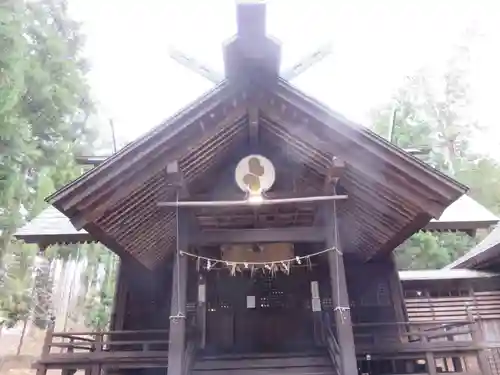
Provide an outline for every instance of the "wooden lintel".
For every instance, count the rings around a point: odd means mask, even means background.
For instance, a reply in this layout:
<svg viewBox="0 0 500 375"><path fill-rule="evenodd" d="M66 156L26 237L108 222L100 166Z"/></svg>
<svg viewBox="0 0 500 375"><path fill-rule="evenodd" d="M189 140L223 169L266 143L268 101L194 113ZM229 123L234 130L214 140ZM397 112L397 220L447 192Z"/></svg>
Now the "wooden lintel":
<svg viewBox="0 0 500 375"><path fill-rule="evenodd" d="M298 243L319 243L325 241L325 230L321 227L292 227L288 228L256 229L239 229L217 230L203 231L196 233L190 233L189 244L198 245L211 245L226 244L249 243L291 242Z"/></svg>
<svg viewBox="0 0 500 375"><path fill-rule="evenodd" d="M258 200L249 200L249 199L234 201L223 201L219 200L209 201L180 201L158 202L157 207L213 207L211 208L219 207L254 207L274 205L299 204L312 204L314 203L319 204L327 201L344 200L349 197L346 195L328 195L326 196L315 196L296 198L287 198L267 199L263 198Z"/></svg>

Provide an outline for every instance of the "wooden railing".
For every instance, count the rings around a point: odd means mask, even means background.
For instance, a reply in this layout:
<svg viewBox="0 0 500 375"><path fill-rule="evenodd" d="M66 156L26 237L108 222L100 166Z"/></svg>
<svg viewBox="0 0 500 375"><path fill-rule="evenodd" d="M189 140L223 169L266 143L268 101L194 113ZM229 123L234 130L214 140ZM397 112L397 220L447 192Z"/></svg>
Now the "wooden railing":
<svg viewBox="0 0 500 375"><path fill-rule="evenodd" d="M478 323L466 320L447 323L425 322L401 322L379 323L365 323L355 324L353 327L356 345L362 347L368 347L391 348L391 344L405 348L416 348L420 347L423 349L429 348L460 347L472 349L473 344L477 344L474 336L477 331ZM379 344L384 344L384 346L379 346Z"/></svg>
<svg viewBox="0 0 500 375"><path fill-rule="evenodd" d="M54 332L50 326L46 335L41 357L36 365L38 375L44 375L50 369L62 369L64 374L70 374L79 369L83 369L89 372L89 375L99 375L102 369L157 367L168 367L168 330L124 331L94 332Z"/></svg>
<svg viewBox="0 0 500 375"><path fill-rule="evenodd" d="M421 297L405 298L406 309L408 314L409 320L413 322L434 320L447 321L459 319L467 319L470 313L483 319L500 319L500 291L487 291L481 292L477 291L469 295L451 297L445 296L439 297L423 296Z"/></svg>
<svg viewBox="0 0 500 375"><path fill-rule="evenodd" d="M340 348L335 334L330 323L329 316L325 314L322 320L322 326L323 340L325 344L334 369L334 374L338 375L342 374L342 368Z"/></svg>
<svg viewBox="0 0 500 375"><path fill-rule="evenodd" d="M437 361L444 361L444 358L461 358L465 361L465 357L473 357L478 360L473 362L480 374L490 374L491 370L484 348L484 342L481 329L480 322L471 319L446 323L428 322L378 323L365 323L353 325L353 329L358 357L365 356L389 359L404 358L424 359L427 367L427 373L432 375L437 373ZM466 374L474 374L476 370L471 370Z"/></svg>
<svg viewBox="0 0 500 375"><path fill-rule="evenodd" d="M51 354L54 348L61 348L60 353L90 352L121 351L136 351L140 352L155 351L168 351L168 330L148 330L146 331L120 331L98 332L55 332L46 334L51 338L45 344L49 347L44 350L44 354Z"/></svg>

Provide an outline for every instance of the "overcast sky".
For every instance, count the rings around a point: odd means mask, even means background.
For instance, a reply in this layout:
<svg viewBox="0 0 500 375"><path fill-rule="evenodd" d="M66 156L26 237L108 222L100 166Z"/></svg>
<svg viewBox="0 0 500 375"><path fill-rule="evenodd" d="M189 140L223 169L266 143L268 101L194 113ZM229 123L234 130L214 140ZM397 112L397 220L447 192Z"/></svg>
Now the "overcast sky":
<svg viewBox="0 0 500 375"><path fill-rule="evenodd" d="M473 87L474 111L481 124L489 129L480 140L481 146L500 152L500 128L497 123L497 88L500 84L500 2L493 0L377 0L270 0L268 4L268 32L283 42L283 65L288 67L326 41L333 42L333 54L292 83L353 120L366 124L370 109L387 102L406 77L423 66L441 66L465 29L473 26L484 35L474 51ZM173 45L222 71L221 42L235 33L235 0L69 0L73 16L84 23L83 31L87 36L86 52L92 67L90 81L94 94L106 114L114 120L120 137L132 140L186 105L211 87L209 82L174 62L168 57L168 46Z"/></svg>

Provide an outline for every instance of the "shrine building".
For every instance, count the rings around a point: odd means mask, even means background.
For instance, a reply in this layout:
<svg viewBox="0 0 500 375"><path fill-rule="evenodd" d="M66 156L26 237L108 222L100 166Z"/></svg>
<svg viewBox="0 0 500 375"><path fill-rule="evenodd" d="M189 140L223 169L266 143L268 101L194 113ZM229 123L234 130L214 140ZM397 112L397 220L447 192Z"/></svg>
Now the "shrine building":
<svg viewBox="0 0 500 375"><path fill-rule="evenodd" d="M359 374L500 374L500 357L495 348L500 333L500 274L489 242L444 270L397 272L393 251L417 231L457 231L473 235L496 224L499 219L466 195L468 188L367 129L349 120L292 86L280 70L281 44L266 34L266 5L260 2L237 5L237 35L223 46L225 74L212 90L160 125L105 160L97 160L93 168L46 199L51 206L15 234L19 238L43 248L60 243L100 242L121 258L111 324L107 332L56 332L50 324L44 348L37 369L39 375L56 368L69 375L83 369L88 375L109 374L223 375L306 374L354 375Z"/></svg>

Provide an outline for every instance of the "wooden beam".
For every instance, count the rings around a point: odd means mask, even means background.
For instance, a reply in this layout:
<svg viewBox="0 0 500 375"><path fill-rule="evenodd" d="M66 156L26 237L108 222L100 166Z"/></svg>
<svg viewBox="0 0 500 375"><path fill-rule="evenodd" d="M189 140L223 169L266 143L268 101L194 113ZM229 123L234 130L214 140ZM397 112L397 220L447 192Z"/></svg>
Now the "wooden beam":
<svg viewBox="0 0 500 375"><path fill-rule="evenodd" d="M215 200L223 196L225 200L233 201L237 201L245 199L246 194L242 192L238 192L236 193L229 191L222 194L218 191L217 192L197 194L192 194L188 200L189 201L197 202L200 201L210 201ZM288 199L299 198L299 199L315 197L322 194L320 191L318 194L287 192L265 192L265 199ZM234 178L232 175L230 179ZM232 179L230 182L232 183Z"/></svg>
<svg viewBox="0 0 500 375"><path fill-rule="evenodd" d="M324 59L330 55L332 51L332 43L327 43L317 49L313 52L303 57L295 64L291 67L281 73L280 76L285 80L289 81L297 77L306 71L310 68Z"/></svg>
<svg viewBox="0 0 500 375"><path fill-rule="evenodd" d="M332 291L332 300L335 308L334 313L336 328L337 338L340 348L341 365L343 374L358 374L353 330L351 316L344 262L340 240L336 233L336 229L337 225L334 210L331 204L327 204L323 208L325 219L325 234L327 247L336 247L339 251L330 251L327 253Z"/></svg>
<svg viewBox="0 0 500 375"><path fill-rule="evenodd" d="M317 243L325 241L325 230L320 227L292 227L288 228L256 229L239 229L217 230L203 231L196 233L190 233L190 244L197 245L211 245L226 244L249 243L289 242L300 243Z"/></svg>
<svg viewBox="0 0 500 375"><path fill-rule="evenodd" d="M218 207L254 207L276 205L314 203L321 203L327 201L340 200L344 200L349 197L346 195L329 195L325 196L314 196L298 198L285 198L267 199L259 197L259 200L251 200L249 199L233 201L226 200L222 201L221 200L205 201L180 201L160 202L156 203L158 207L209 207L213 208Z"/></svg>
<svg viewBox="0 0 500 375"><path fill-rule="evenodd" d="M169 56L175 61L181 65L205 78L215 84L218 84L223 81L224 75L211 67L201 62L196 58L185 53L179 50L172 46L169 46Z"/></svg>

